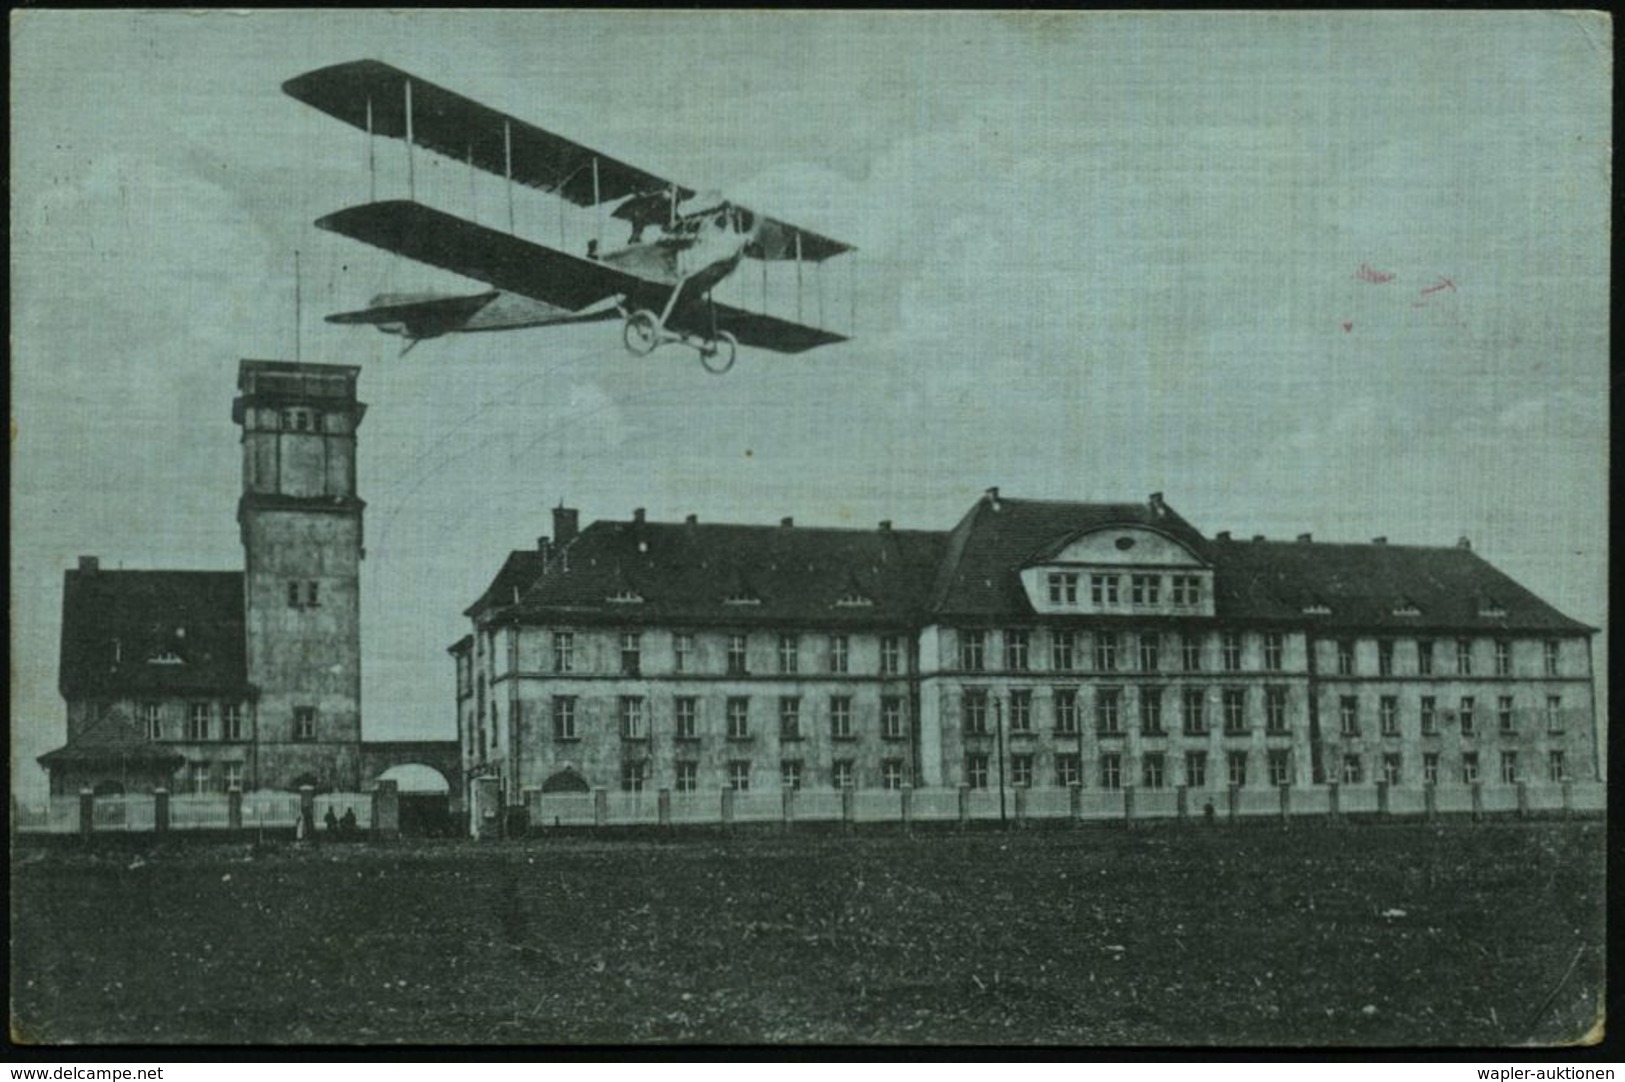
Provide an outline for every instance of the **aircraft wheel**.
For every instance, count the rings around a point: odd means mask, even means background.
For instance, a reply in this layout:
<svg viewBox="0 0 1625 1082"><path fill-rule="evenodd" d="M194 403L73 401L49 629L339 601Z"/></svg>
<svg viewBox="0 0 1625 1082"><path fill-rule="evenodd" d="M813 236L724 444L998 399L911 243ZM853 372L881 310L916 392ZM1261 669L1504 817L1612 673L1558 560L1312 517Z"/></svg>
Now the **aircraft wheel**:
<svg viewBox="0 0 1625 1082"><path fill-rule="evenodd" d="M636 356L645 356L652 352L661 342L659 322L654 314L646 310L637 310L627 317L624 329L624 343L629 352Z"/></svg>
<svg viewBox="0 0 1625 1082"><path fill-rule="evenodd" d="M720 331L714 341L700 351L701 363L707 372L719 375L731 370L735 362L737 347L737 340L730 332Z"/></svg>

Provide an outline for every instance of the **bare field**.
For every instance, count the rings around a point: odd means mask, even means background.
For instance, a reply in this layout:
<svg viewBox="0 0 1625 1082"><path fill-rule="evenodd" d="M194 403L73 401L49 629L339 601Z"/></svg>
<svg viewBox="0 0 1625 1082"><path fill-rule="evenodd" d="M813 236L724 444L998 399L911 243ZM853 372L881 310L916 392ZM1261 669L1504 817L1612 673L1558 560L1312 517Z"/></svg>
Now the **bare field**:
<svg viewBox="0 0 1625 1082"><path fill-rule="evenodd" d="M1589 821L1455 825L1169 827L920 835L707 838L674 842L590 839L264 847L172 844L164 848L12 851L11 1008L14 1038L38 1043L452 1043L795 1042L1139 1045L1517 1044L1580 1040L1601 1006L1604 956L1604 826Z"/></svg>

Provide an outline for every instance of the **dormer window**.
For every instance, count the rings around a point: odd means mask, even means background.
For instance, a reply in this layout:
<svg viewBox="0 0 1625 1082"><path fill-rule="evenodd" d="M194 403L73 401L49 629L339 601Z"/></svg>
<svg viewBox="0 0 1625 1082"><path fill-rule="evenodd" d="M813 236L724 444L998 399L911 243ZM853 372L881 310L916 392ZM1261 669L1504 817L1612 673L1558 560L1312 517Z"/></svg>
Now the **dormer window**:
<svg viewBox="0 0 1625 1082"><path fill-rule="evenodd" d="M179 665L185 663L183 658L172 649L162 648L147 658L147 664L170 665Z"/></svg>
<svg viewBox="0 0 1625 1082"><path fill-rule="evenodd" d="M646 600L633 589L626 588L620 590L606 598L607 603L618 604L642 604Z"/></svg>
<svg viewBox="0 0 1625 1082"><path fill-rule="evenodd" d="M1488 618L1504 618L1508 615L1506 608L1494 598L1486 596L1480 596L1478 603L1478 616Z"/></svg>
<svg viewBox="0 0 1625 1082"><path fill-rule="evenodd" d="M1329 605L1317 600L1313 600L1304 604L1301 611L1306 615L1314 615L1318 616L1331 614L1332 610Z"/></svg>
<svg viewBox="0 0 1625 1082"><path fill-rule="evenodd" d="M872 607L874 603L871 599L859 593L850 591L837 599L835 606L845 608L861 608Z"/></svg>
<svg viewBox="0 0 1625 1082"><path fill-rule="evenodd" d="M1408 599L1401 599L1392 609L1392 615L1402 617L1416 617L1421 615L1421 609L1415 602Z"/></svg>
<svg viewBox="0 0 1625 1082"><path fill-rule="evenodd" d="M759 605L761 599L748 590L742 590L727 595L724 599L724 603L730 605Z"/></svg>
<svg viewBox="0 0 1625 1082"><path fill-rule="evenodd" d="M1076 605L1078 600L1078 590L1079 574L1074 572L1049 572L1047 578L1048 596L1051 604L1060 605Z"/></svg>

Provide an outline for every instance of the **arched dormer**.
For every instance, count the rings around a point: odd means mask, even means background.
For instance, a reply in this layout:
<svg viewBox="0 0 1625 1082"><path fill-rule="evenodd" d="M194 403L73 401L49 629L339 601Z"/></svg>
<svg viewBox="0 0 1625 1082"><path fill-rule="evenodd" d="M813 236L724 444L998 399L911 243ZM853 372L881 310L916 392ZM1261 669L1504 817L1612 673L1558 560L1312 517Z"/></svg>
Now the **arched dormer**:
<svg viewBox="0 0 1625 1082"><path fill-rule="evenodd" d="M1021 581L1031 604L1039 613L1190 616L1213 616L1213 569L1191 548L1171 534L1142 524L1095 526L1064 537L1036 552L1021 570Z"/></svg>

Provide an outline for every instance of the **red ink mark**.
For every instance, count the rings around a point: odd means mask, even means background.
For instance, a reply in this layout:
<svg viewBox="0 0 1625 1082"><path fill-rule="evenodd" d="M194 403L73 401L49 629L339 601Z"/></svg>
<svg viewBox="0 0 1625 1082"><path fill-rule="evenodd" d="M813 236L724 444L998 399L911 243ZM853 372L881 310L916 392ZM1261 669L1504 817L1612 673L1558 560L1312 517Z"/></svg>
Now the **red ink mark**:
<svg viewBox="0 0 1625 1082"><path fill-rule="evenodd" d="M1376 284L1382 284L1394 280L1395 274L1381 271L1371 267L1366 263L1362 262L1359 269L1354 276L1358 280Z"/></svg>
<svg viewBox="0 0 1625 1082"><path fill-rule="evenodd" d="M1351 332L1353 324L1352 321L1343 321L1342 326L1343 330L1347 333Z"/></svg>
<svg viewBox="0 0 1625 1082"><path fill-rule="evenodd" d="M1446 290L1451 292L1455 292L1456 288L1454 284L1450 279L1441 276L1438 282L1432 286L1421 288L1420 293L1423 297L1438 292Z"/></svg>

